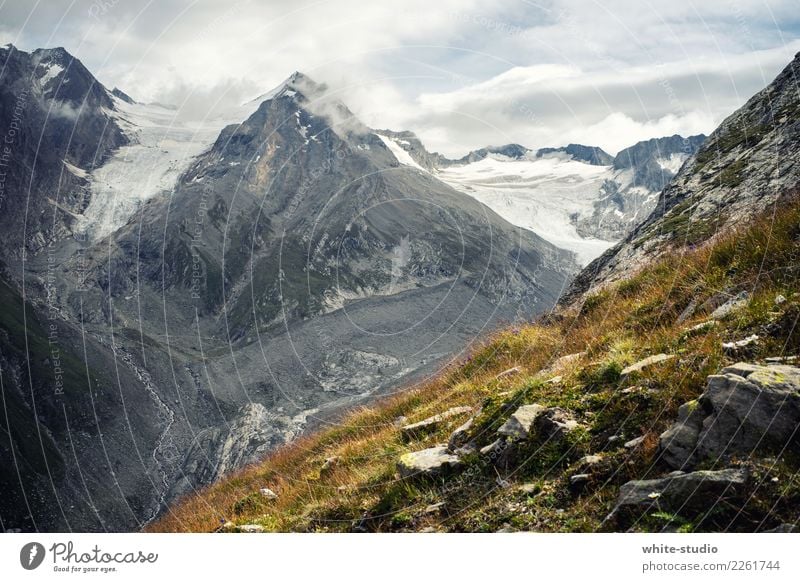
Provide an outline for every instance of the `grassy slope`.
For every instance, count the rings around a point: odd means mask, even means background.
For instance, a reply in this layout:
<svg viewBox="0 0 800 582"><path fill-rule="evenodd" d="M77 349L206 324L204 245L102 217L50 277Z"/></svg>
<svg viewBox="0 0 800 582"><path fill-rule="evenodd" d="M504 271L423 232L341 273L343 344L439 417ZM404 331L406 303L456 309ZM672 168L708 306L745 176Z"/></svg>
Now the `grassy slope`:
<svg viewBox="0 0 800 582"><path fill-rule="evenodd" d="M702 393L706 377L735 360L758 361L764 357L799 353L800 339L796 326L800 309L800 294L796 293L800 268L800 202L786 202L733 233L692 249L679 249L636 275L586 299L582 307L556 312L540 322L497 334L461 366L445 371L438 379L348 416L339 425L306 437L274 453L271 457L181 501L149 529L156 531L213 531L226 521L258 524L275 531L414 531L429 527L444 531L494 531L503 526L536 531L592 531L622 527L603 523L617 496L619 485L630 479L654 477L669 471L657 460L658 435L675 421L678 406ZM471 433L481 445L493 441L495 428L520 404L533 402L570 409L584 427L562 444L530 442L512 463L499 467L475 456L460 474L436 481L399 481L394 467L400 454L446 442L451 431L466 419L461 416L427 437L405 443L395 421L402 415L415 422L457 405L483 406ZM795 521L800 494L799 460L787 457L753 460L755 481L750 498L738 505L720 504L708 515L647 514L628 526L641 530L679 529L683 531L726 530L752 531L785 521ZM698 306L723 292L731 294L746 290L753 297L748 306L702 332L686 331L707 318L712 306L701 307L681 325L675 321L693 299ZM581 492L570 488L569 476L581 471L575 462L587 453L600 453L604 460ZM620 381L621 368L645 356L665 352L679 357L647 369L632 379ZM766 339L750 354L732 359L724 355L721 342L744 338L754 332ZM559 356L585 351L586 355L558 370L548 369ZM644 434L644 445L629 451L621 443ZM261 497L257 490L269 486L280 495L274 502ZM497 373L517 365L523 372L497 380ZM341 458L331 470L320 471L326 457ZM776 306L778 293L789 299ZM561 382L544 382L558 374Z"/></svg>

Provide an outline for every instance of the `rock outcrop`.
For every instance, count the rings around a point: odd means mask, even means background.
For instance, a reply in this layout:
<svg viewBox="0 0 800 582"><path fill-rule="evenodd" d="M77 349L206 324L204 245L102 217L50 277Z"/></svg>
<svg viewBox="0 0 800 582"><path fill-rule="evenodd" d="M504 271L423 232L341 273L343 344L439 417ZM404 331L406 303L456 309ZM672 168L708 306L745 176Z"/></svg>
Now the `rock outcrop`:
<svg viewBox="0 0 800 582"><path fill-rule="evenodd" d="M501 427L497 431L498 434L516 439L523 439L529 437L535 421L546 409L538 404L524 405L517 409Z"/></svg>
<svg viewBox="0 0 800 582"><path fill-rule="evenodd" d="M800 53L771 84L751 98L744 106L730 116L711 134L662 191L652 214L620 243L607 251L584 269L560 300L561 304L570 304L582 298L585 292L631 275L648 262L668 252L679 252L703 241L720 232L730 231L784 196L795 191L800 181L800 134L797 130L800 119L800 95L797 90L797 80L800 75Z"/></svg>
<svg viewBox="0 0 800 582"><path fill-rule="evenodd" d="M461 466L461 461L456 455L449 453L446 445L439 445L434 447L415 452L408 453L401 456L397 464L398 472L401 478L442 476L453 472Z"/></svg>
<svg viewBox="0 0 800 582"><path fill-rule="evenodd" d="M800 423L800 368L786 365L773 365L763 366L746 363L739 363L725 368L717 375L709 376L707 385L701 397L680 406L678 421L660 437L661 456L666 463L675 468L692 466L701 460L735 456L746 456L756 451L781 450L798 442L798 427Z"/></svg>
<svg viewBox="0 0 800 582"><path fill-rule="evenodd" d="M651 508L667 511L699 511L709 509L713 503L742 494L748 482L748 473L743 469L726 469L717 471L699 471L688 473L677 471L658 479L630 481L621 486L618 501L611 515L617 515L629 510L645 510Z"/></svg>

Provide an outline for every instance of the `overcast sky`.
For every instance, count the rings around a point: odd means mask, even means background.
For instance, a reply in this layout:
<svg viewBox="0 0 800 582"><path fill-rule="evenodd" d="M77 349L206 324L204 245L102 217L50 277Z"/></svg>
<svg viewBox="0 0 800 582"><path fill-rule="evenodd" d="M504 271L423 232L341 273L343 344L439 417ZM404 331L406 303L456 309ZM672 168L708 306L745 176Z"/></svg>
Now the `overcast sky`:
<svg viewBox="0 0 800 582"><path fill-rule="evenodd" d="M297 69L327 84L371 127L414 130L432 150L456 156L481 146L517 142L533 148L574 142L600 146L612 153L639 140L664 135L706 133L772 79L800 49L800 0L754 1L528 0L335 0L329 1L281 0L54 0L46 1L0 0L0 45L10 42L23 50L61 45L80 58L105 85L119 87L136 99L180 105L186 116L204 115L212 104L239 103L265 92Z"/></svg>

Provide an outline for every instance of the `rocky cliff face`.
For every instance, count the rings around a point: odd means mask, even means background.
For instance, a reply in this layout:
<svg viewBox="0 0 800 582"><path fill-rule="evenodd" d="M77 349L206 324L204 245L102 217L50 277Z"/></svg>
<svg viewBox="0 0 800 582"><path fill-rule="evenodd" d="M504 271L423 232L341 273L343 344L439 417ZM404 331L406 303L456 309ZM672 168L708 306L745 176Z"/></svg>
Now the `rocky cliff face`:
<svg viewBox="0 0 800 582"><path fill-rule="evenodd" d="M88 203L87 174L103 163L114 149L126 143L127 139L110 114L114 107L108 92L78 60L61 48L41 49L28 53L7 45L0 48L0 127L4 139L0 152L0 251L4 257L19 257L25 249L36 253L55 240L71 235L73 225Z"/></svg>
<svg viewBox="0 0 800 582"><path fill-rule="evenodd" d="M770 85L754 96L741 108L725 120L710 136L661 193L653 214L618 245L601 256L582 272L562 301L573 301L589 290L632 273L647 261L666 252L679 252L744 224L747 220L783 195L795 191L800 180L799 150L800 98L797 79L800 74L800 54L780 74Z"/></svg>
<svg viewBox="0 0 800 582"><path fill-rule="evenodd" d="M536 151L536 157L541 157L545 155L556 153L563 153L576 160L585 162L592 165L605 166L614 164L614 158L599 147L588 146L577 144L569 144L568 146L557 148L541 148Z"/></svg>
<svg viewBox="0 0 800 582"><path fill-rule="evenodd" d="M600 188L601 196L594 204L591 215L576 218L577 231L588 236L596 236L608 240L619 240L648 217L654 209L659 193L676 174L686 160L692 156L706 139L704 135L685 137L675 135L640 142L619 152L613 159L612 168L613 177L605 181Z"/></svg>

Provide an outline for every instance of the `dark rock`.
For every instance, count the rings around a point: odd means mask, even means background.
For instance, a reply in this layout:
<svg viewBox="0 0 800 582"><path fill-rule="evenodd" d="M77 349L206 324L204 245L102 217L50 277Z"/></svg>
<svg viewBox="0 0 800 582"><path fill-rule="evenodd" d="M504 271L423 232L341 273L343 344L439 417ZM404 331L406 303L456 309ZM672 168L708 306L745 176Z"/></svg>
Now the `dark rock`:
<svg viewBox="0 0 800 582"><path fill-rule="evenodd" d="M663 460L673 467L679 468L692 465L704 459L718 459L724 456L748 455L757 450L781 450L798 439L797 428L800 423L800 368L783 365L763 366L745 363L739 363L723 369L718 375L709 376L706 388L698 400L687 403L680 407L678 422L660 436L660 447Z"/></svg>
<svg viewBox="0 0 800 582"><path fill-rule="evenodd" d="M614 169L632 169L634 173L634 184L655 192L661 191L664 187L675 175L672 171L665 169L657 161L674 153L692 154L699 148L706 139L706 135L698 135L685 138L678 135L668 137L656 138L640 142L619 152L614 159Z"/></svg>
<svg viewBox="0 0 800 582"><path fill-rule="evenodd" d="M661 458L671 467L683 467L693 455L697 444L698 437L703 425L704 413L696 399L680 405L678 412L678 421L666 431L660 435L660 448Z"/></svg>
<svg viewBox="0 0 800 582"><path fill-rule="evenodd" d="M658 479L629 481L621 486L617 503L612 514L617 514L626 510L636 510L655 509L669 511L705 511L722 499L734 497L743 493L749 478L747 471L738 469L726 469L718 471L698 471L690 473L675 472L663 478Z"/></svg>
<svg viewBox="0 0 800 582"><path fill-rule="evenodd" d="M590 475L585 473L581 473L570 476L570 486L577 486L582 485L589 481Z"/></svg>
<svg viewBox="0 0 800 582"><path fill-rule="evenodd" d="M558 407L552 407L544 410L541 414L537 416L534 423L539 437L545 439L559 439L576 429L579 425L570 412Z"/></svg>
<svg viewBox="0 0 800 582"><path fill-rule="evenodd" d="M568 146L556 148L541 148L536 151L536 158L555 153L564 153L576 160L584 162L591 165L606 166L613 164L614 158L599 147L581 145L579 144L569 144Z"/></svg>
<svg viewBox="0 0 800 582"><path fill-rule="evenodd" d="M619 244L607 251L583 270L560 300L563 305L577 304L587 291L631 275L653 259L703 242L712 236L734 230L795 189L800 179L800 135L797 130L797 116L787 112L796 112L800 103L797 87L797 79L800 72L800 55L796 55L772 83L751 98L738 110L727 118L702 144L661 191L653 212ZM775 172L776 154L782 160L781 171ZM614 162L625 158L624 152L620 152Z"/></svg>
<svg viewBox="0 0 800 582"><path fill-rule="evenodd" d="M474 417L471 418L454 430L448 441L448 449L451 451L455 451L466 445L468 440L470 431L474 423Z"/></svg>

